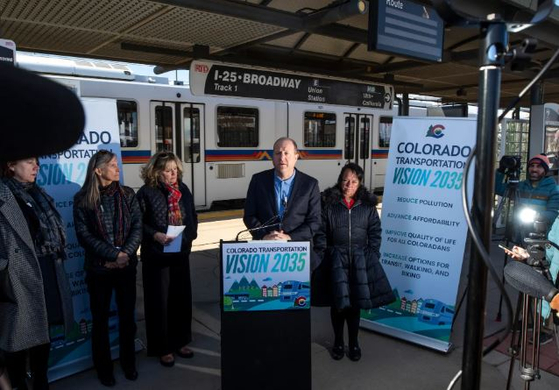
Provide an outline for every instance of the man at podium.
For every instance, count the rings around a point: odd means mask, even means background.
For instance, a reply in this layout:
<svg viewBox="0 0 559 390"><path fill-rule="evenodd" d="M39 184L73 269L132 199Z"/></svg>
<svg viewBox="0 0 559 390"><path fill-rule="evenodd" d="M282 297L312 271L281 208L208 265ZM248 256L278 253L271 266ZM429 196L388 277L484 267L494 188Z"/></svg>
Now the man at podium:
<svg viewBox="0 0 559 390"><path fill-rule="evenodd" d="M299 155L296 141L283 136L274 143L273 158L274 169L267 170L253 175L249 187L245 204L243 221L255 240L278 240L311 241L319 228L321 223L320 193L317 180L295 168Z"/></svg>

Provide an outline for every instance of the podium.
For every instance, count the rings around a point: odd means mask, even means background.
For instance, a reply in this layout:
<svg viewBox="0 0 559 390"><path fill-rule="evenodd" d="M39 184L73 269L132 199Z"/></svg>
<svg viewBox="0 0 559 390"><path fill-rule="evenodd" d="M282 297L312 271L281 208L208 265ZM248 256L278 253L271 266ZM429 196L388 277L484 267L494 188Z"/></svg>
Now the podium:
<svg viewBox="0 0 559 390"><path fill-rule="evenodd" d="M247 242L222 242L220 246L221 268L221 350L222 390L311 390L310 291L310 247L308 242L255 241Z"/></svg>

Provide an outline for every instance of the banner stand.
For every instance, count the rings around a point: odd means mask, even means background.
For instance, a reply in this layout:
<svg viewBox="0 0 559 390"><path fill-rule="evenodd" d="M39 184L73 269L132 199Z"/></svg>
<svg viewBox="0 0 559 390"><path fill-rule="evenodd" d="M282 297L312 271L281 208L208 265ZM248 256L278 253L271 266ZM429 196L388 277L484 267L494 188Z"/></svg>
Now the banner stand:
<svg viewBox="0 0 559 390"><path fill-rule="evenodd" d="M228 277L226 270L232 268L232 260L224 256L224 245L231 251L240 246L245 249L259 245L259 249L264 245L284 245L291 246L302 243L281 242L272 244L258 241L250 242L220 242L221 269L221 356L222 390L285 390L311 390L311 343L310 320L310 295L308 299L302 294L291 301L297 302L297 298L303 297L306 302L298 301L299 308L278 308L272 309L244 308L240 307L233 312L230 306L224 304L225 298L231 299L231 287L223 288ZM286 295L276 294L276 286L282 283L274 284L274 296L270 295L262 299L252 299L255 292L263 286L253 284L265 279L274 282L265 272L257 275L244 273L242 277L251 282L251 287L247 287L245 291L251 289L251 302L266 300L266 305L279 301L287 301ZM272 254L266 271L272 272L275 256L287 256L287 254ZM243 294L238 292L237 301L244 299ZM308 281L309 276L308 267L305 267L306 275ZM308 254L308 242L304 244ZM283 285L288 287L288 281ZM292 252L289 256L296 256ZM308 256L307 263L311 262ZM307 282L306 287L311 287ZM248 297L244 300L248 303ZM293 279L292 273L289 278Z"/></svg>

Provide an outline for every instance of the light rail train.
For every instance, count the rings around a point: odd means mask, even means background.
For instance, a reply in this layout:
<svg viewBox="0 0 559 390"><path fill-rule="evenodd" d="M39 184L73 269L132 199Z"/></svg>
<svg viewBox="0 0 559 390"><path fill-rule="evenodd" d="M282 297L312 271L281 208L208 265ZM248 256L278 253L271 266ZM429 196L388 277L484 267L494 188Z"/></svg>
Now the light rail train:
<svg viewBox="0 0 559 390"><path fill-rule="evenodd" d="M365 186L373 190L383 188L394 108L394 88L388 85L370 84L320 77L200 61L194 61L190 71L190 86L170 85L165 77L134 76L127 67L92 61L55 59L47 57L29 56L18 53L18 65L47 76L74 88L81 98L113 98L117 106L125 184L137 189L143 184L139 175L140 169L156 151L165 150L174 152L183 162L183 181L192 189L197 209L207 209L218 202L245 198L252 174L271 168L273 141L282 136L289 136L298 143L300 155L297 167L319 180L321 190L335 183L341 167L349 161L357 163L365 169Z"/></svg>

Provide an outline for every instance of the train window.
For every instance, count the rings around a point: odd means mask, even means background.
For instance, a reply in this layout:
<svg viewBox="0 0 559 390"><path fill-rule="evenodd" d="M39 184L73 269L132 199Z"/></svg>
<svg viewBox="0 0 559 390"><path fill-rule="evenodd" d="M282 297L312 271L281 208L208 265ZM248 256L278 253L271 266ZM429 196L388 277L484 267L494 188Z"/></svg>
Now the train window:
<svg viewBox="0 0 559 390"><path fill-rule="evenodd" d="M183 127L184 129L184 162L193 162L197 163L200 162L200 113L198 108L185 108L183 113L184 121Z"/></svg>
<svg viewBox="0 0 559 390"><path fill-rule="evenodd" d="M312 112L305 112L304 117L304 147L334 147L336 141L335 137L336 133L336 116L334 113Z"/></svg>
<svg viewBox="0 0 559 390"><path fill-rule="evenodd" d="M259 114L258 109L254 108L238 107L227 107L221 106L217 108L217 131L218 141L217 143L219 147L253 147L258 146L259 140L258 134Z"/></svg>
<svg viewBox="0 0 559 390"><path fill-rule="evenodd" d="M138 126L137 103L134 101L117 100L117 108L119 127L120 147L134 147L138 146Z"/></svg>
<svg viewBox="0 0 559 390"><path fill-rule="evenodd" d="M347 116L345 119L345 147L344 151L345 159L349 160L354 158L355 140L355 117L351 116Z"/></svg>
<svg viewBox="0 0 559 390"><path fill-rule="evenodd" d="M156 106L155 111L155 120L156 142L156 151L173 151L173 115L171 106Z"/></svg>
<svg viewBox="0 0 559 390"><path fill-rule="evenodd" d="M390 142L392 125L393 117L380 117L379 128L379 132L378 147L390 147Z"/></svg>
<svg viewBox="0 0 559 390"><path fill-rule="evenodd" d="M369 141L370 133L371 121L369 117L362 117L360 121L360 130L359 128L360 135L360 159L367 159L370 157L369 148Z"/></svg>

